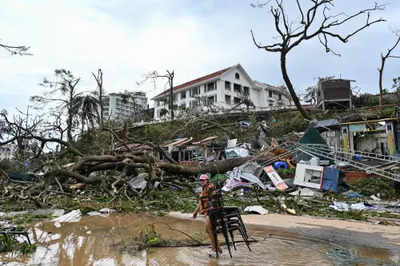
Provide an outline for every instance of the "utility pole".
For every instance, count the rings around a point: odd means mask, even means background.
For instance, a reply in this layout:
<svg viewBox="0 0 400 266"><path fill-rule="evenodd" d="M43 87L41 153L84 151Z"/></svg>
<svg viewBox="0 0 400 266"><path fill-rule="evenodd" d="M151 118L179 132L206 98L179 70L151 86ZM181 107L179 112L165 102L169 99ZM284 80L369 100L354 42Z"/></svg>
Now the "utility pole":
<svg viewBox="0 0 400 266"><path fill-rule="evenodd" d="M169 82L170 88L170 110L171 120L174 120L174 106L173 87L174 71L171 72L167 70L168 77L167 75L167 77Z"/></svg>

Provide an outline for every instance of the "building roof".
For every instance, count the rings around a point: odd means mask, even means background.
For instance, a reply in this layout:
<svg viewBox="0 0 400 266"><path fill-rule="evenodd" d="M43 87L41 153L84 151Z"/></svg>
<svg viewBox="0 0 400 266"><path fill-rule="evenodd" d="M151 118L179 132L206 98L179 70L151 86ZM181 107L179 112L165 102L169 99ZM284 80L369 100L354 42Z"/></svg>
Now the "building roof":
<svg viewBox="0 0 400 266"><path fill-rule="evenodd" d="M272 85L262 82L255 80L253 80L254 84L260 88L265 89L271 90L277 92L278 92L287 96L288 97L290 97L289 91L287 90L285 86L276 86Z"/></svg>
<svg viewBox="0 0 400 266"><path fill-rule="evenodd" d="M314 128L325 128L335 126L337 126L341 123L336 119L329 119L325 120L315 120L311 121L313 125Z"/></svg>
<svg viewBox="0 0 400 266"><path fill-rule="evenodd" d="M173 87L173 91L176 91L182 88L188 87L202 82L210 79L215 78L221 75L232 68L232 66L215 72L201 77L184 83L177 86ZM169 89L168 89L152 98L154 99L165 94L169 92Z"/></svg>

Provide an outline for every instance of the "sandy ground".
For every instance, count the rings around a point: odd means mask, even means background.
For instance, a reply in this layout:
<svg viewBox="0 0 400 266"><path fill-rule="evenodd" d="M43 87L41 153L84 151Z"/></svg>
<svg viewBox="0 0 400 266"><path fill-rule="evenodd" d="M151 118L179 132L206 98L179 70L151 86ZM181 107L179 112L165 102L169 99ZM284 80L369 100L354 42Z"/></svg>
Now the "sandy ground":
<svg viewBox="0 0 400 266"><path fill-rule="evenodd" d="M326 241L343 244L388 249L394 252L394 254L400 254L400 226L382 225L353 221L348 221L306 216L297 216L277 214L269 214L265 215L241 215L244 221L249 230L265 232L267 234L288 236ZM187 219L192 219L192 214L173 212L169 215L176 217Z"/></svg>

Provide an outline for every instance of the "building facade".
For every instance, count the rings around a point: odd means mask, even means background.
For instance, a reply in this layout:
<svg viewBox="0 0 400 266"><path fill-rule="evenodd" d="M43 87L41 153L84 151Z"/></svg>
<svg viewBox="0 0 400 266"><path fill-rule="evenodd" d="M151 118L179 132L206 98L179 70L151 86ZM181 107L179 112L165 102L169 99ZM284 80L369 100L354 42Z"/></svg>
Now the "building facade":
<svg viewBox="0 0 400 266"><path fill-rule="evenodd" d="M254 106L255 110L267 110L287 106L291 104L291 99L288 92L284 86L278 87L269 85L265 83L252 80L242 66L238 64L201 77L174 87L173 94L174 112L179 114L180 110L190 108L194 108L204 105L212 105L223 110L229 110L242 103L244 98L249 99ZM170 90L167 90L151 99L155 102L154 120L159 120L163 115L163 108L164 112L169 110Z"/></svg>
<svg viewBox="0 0 400 266"><path fill-rule="evenodd" d="M14 158L15 156L16 148L17 148L16 144L9 143L9 144L4 145L0 146L0 161L2 160L6 160L6 159L10 160Z"/></svg>
<svg viewBox="0 0 400 266"><path fill-rule="evenodd" d="M144 92L130 92L126 91L123 93L110 93L103 98L104 115L105 119L118 120L132 119L139 113L147 109L148 109L148 100Z"/></svg>
<svg viewBox="0 0 400 266"><path fill-rule="evenodd" d="M316 98L316 102L317 106L322 108L323 110L331 108L342 109L352 109L352 101L351 80L341 79L321 79L318 83L314 93Z"/></svg>

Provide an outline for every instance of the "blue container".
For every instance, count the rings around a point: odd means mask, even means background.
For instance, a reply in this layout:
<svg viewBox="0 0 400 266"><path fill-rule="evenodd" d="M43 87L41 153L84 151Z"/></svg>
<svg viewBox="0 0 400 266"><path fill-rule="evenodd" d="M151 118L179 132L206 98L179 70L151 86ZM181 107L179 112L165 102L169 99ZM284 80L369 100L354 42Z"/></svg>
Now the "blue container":
<svg viewBox="0 0 400 266"><path fill-rule="evenodd" d="M275 162L273 165L274 168L277 169L288 169L288 166L286 162L280 161L279 162Z"/></svg>

